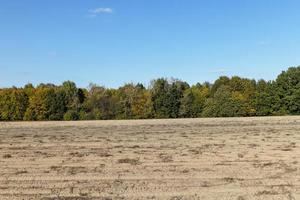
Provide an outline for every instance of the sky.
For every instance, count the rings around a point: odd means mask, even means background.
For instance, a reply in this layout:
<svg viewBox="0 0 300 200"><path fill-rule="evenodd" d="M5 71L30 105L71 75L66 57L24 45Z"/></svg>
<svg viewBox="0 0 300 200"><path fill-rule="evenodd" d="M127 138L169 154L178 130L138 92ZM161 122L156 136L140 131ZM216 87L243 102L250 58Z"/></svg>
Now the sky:
<svg viewBox="0 0 300 200"><path fill-rule="evenodd" d="M152 79L163 77L171 77L181 79L191 84L207 81L212 82L222 75L231 76L236 75L249 78L272 80L282 71L292 66L300 66L300 0L294 0L118 0L53 0L49 1L33 0L0 0L0 87L22 86L28 83L38 84L42 82L47 83L61 84L64 80L72 80L80 87L86 87L91 83L116 88L128 82L148 84Z"/></svg>

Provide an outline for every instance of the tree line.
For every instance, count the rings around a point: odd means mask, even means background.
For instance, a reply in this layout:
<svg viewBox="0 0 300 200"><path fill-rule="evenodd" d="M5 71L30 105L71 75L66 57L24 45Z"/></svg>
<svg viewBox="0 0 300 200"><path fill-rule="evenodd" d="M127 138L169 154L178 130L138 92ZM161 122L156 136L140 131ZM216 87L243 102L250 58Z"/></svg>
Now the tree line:
<svg viewBox="0 0 300 200"><path fill-rule="evenodd" d="M136 84L130 83L116 89L102 87L94 84L90 84L89 88L78 88L74 82L67 81L58 86L53 84L41 84L35 87L30 83L21 88L14 87L0 89L0 120L5 121L15 121L26 120L30 121L49 120L93 120L128 119L172 118L221 117L271 116L276 115L300 115L300 67L292 67L287 70L282 72L275 80L271 81L246 79L236 76L231 77L221 76L212 84L207 82L190 85L186 82L176 79L169 79L161 78L153 80L147 88L140 83Z"/></svg>

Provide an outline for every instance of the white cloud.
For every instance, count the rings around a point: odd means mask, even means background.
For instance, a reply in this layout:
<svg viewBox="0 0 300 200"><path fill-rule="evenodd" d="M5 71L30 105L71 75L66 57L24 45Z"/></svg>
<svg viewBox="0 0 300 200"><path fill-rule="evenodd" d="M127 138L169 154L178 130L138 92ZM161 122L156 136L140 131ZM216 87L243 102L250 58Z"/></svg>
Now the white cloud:
<svg viewBox="0 0 300 200"><path fill-rule="evenodd" d="M112 8L107 8L109 7L103 8L104 7L101 7L97 8L88 10L88 14L85 16L89 18L94 18L101 14L113 14L114 12Z"/></svg>
<svg viewBox="0 0 300 200"><path fill-rule="evenodd" d="M112 12L114 11L110 8L97 8L95 9L91 9L88 11L91 15L95 15L103 13L110 14L114 13Z"/></svg>

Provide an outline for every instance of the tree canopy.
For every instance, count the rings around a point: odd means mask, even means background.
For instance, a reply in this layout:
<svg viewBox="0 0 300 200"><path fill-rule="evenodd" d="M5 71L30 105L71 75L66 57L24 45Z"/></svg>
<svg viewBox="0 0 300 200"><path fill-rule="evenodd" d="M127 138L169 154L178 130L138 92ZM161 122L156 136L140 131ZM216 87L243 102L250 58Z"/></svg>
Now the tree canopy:
<svg viewBox="0 0 300 200"><path fill-rule="evenodd" d="M274 81L256 80L249 79L236 76L230 77L223 76L216 80L213 84L207 83L191 85L183 81L176 79L159 78L151 81L150 85L147 89L143 84L136 84L130 83L116 89L102 87L97 85L91 84L88 89L82 88L78 88L74 82L70 81L66 81L61 85L45 84L41 84L35 87L30 83L21 88L12 87L0 89L0 120L5 121L38 120L81 120L134 119L165 118L177 118L182 117L186 118L203 117L229 117L287 115L300 115L300 67L292 67L287 70L282 72Z"/></svg>

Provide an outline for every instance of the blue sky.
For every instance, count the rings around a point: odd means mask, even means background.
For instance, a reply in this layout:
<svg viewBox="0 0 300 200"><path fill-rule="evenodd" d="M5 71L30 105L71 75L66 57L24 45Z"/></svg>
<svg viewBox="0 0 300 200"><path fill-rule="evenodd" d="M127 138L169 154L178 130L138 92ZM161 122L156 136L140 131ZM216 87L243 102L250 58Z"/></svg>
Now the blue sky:
<svg viewBox="0 0 300 200"><path fill-rule="evenodd" d="M91 82L110 87L117 87L127 82L140 82L146 84L152 79L162 77L173 77L181 79L193 84L197 82L213 81L221 75L236 75L256 79L263 78L268 80L273 79L283 70L291 66L300 65L300 0L294 0L118 0L53 0L49 1L33 0L0 0L0 87L21 86L29 82L36 84L42 82L59 84L65 80L73 80L81 87L87 87Z"/></svg>

